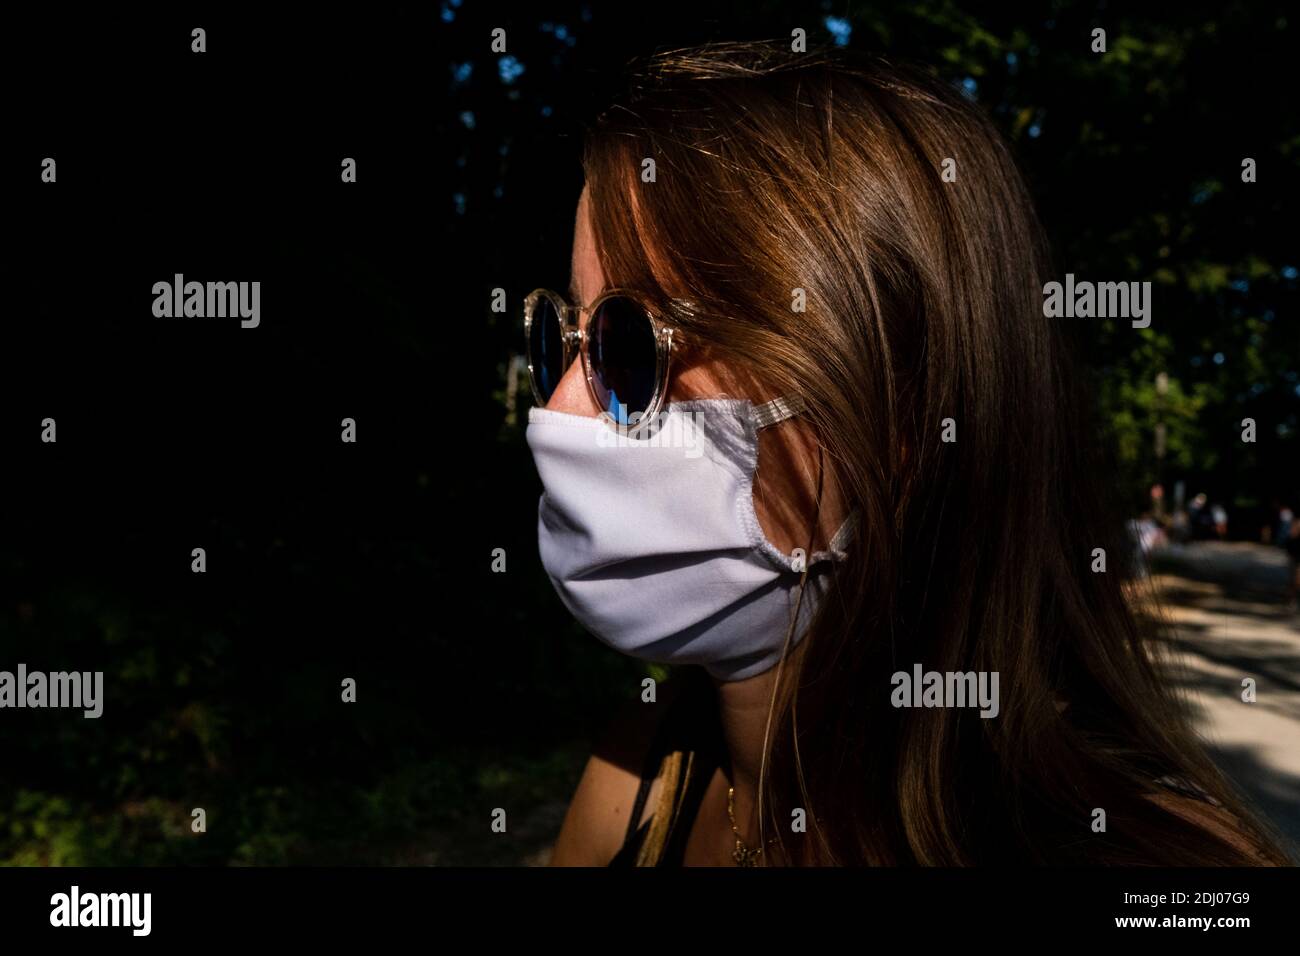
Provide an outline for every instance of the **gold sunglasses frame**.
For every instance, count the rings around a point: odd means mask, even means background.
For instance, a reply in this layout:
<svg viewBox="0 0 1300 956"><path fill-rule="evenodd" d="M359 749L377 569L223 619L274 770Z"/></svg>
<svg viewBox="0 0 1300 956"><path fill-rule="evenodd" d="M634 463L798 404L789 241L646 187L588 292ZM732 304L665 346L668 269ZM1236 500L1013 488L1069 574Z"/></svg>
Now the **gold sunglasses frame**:
<svg viewBox="0 0 1300 956"><path fill-rule="evenodd" d="M544 396L534 366L532 326L537 306L544 298L559 315L563 337L563 365L561 377L567 372L576 356L581 355L584 374L592 401L601 411L600 415L610 427L621 433L634 437L651 427L662 409L667 388L671 355L674 345L675 327L665 322L658 310L642 295L633 290L618 288L605 290L587 306L571 305L565 296L546 288L538 288L526 297L524 307L524 327L527 364L530 384L536 406L544 407L550 396ZM579 318L583 314L592 315L611 298L628 298L642 309L651 325L656 349L655 386L648 406L635 421L623 425L599 397L591 366L587 332ZM674 299L673 306L687 313L692 312L691 303Z"/></svg>

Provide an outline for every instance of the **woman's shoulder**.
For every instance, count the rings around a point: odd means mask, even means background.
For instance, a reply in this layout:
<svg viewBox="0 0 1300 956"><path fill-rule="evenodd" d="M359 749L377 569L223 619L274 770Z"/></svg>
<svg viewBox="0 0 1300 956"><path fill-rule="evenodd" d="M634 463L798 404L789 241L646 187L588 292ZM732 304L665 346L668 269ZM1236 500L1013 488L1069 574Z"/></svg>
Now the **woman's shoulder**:
<svg viewBox="0 0 1300 956"><path fill-rule="evenodd" d="M657 685L655 701L632 700L619 708L596 744L576 788L553 849L551 865L606 866L617 854L632 829L632 813L639 807L637 827L651 815L658 799L660 784L656 777L660 757L673 743L673 738L683 723L675 718L700 701L706 689L697 676L686 670Z"/></svg>
<svg viewBox="0 0 1300 956"><path fill-rule="evenodd" d="M1275 852L1261 845L1241 819L1194 787L1179 786L1148 794L1146 798L1163 810L1180 818L1195 829L1217 840L1241 854L1243 864L1269 866L1282 864Z"/></svg>
<svg viewBox="0 0 1300 956"><path fill-rule="evenodd" d="M1250 819L1250 809L1246 805L1240 808L1244 818L1225 805L1202 786L1188 776L1169 774L1155 779L1145 797L1162 811L1178 818L1195 832L1215 841L1237 856L1236 865L1285 865L1288 851L1271 842L1276 838L1266 827L1260 831Z"/></svg>

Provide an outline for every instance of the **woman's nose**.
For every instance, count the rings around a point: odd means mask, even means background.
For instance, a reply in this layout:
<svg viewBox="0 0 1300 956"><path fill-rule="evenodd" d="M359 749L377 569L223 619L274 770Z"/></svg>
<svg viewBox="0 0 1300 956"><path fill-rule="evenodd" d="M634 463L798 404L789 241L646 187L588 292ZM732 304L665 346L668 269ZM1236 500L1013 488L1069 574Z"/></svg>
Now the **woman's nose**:
<svg viewBox="0 0 1300 956"><path fill-rule="evenodd" d="M601 409L594 403L586 380L581 355L575 355L574 359L562 376L555 390L545 407L550 410L589 417L595 417L600 414Z"/></svg>

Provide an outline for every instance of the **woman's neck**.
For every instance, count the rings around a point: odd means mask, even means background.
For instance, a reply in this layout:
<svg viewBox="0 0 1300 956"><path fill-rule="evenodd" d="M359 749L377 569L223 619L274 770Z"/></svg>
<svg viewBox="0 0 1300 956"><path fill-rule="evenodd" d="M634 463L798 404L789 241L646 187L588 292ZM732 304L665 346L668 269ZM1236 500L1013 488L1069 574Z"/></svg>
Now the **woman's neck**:
<svg viewBox="0 0 1300 956"><path fill-rule="evenodd" d="M735 813L737 826L745 840L758 837L757 801L759 784L763 770L764 751L775 728L769 726L769 718L774 719L773 697L778 670L797 666L802 647L800 643L783 664L753 677L738 681L713 680L723 738L730 761L730 785L735 788Z"/></svg>

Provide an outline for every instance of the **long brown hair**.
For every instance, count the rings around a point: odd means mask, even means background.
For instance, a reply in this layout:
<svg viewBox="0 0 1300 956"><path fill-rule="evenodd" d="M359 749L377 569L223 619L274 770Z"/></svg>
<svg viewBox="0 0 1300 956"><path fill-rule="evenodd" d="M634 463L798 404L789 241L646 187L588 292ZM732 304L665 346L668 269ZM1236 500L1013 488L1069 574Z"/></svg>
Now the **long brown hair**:
<svg viewBox="0 0 1300 956"><path fill-rule="evenodd" d="M699 317L683 320L683 332L783 391L804 395L826 467L861 517L850 555L807 635L799 666L782 668L761 784L762 840L778 839L778 858L800 863L982 864L995 862L1181 864L1285 862L1285 857L1208 760L1160 673L1121 584L1122 525L1109 519L1103 463L1090 449L1091 428L1063 332L1040 306L1050 257L1030 199L1008 148L991 123L957 91L923 71L838 51L793 55L779 44L720 45L656 55L639 71L627 98L601 116L588 136L584 163L598 254L610 283L639 289L667 309L673 297L693 300ZM962 708L907 709L892 707L890 675L918 663L940 672L999 672L1002 704L996 720ZM1096 547L1111 557L1107 574L1091 570ZM807 834L791 834L794 810L806 811ZM805 290L806 311L792 310L794 289ZM1106 811L1105 832L1093 832L1095 809ZM644 159L654 159L654 182L643 180Z"/></svg>

